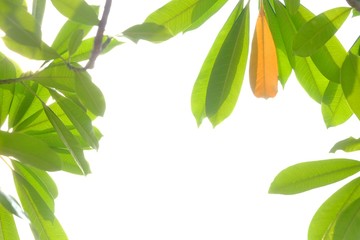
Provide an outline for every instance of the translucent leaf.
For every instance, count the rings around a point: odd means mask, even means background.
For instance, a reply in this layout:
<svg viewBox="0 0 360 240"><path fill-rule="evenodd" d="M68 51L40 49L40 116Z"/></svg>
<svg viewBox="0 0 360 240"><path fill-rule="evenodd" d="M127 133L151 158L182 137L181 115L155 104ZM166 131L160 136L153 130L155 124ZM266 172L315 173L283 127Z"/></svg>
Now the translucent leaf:
<svg viewBox="0 0 360 240"><path fill-rule="evenodd" d="M229 116L234 108L238 98L242 84L247 61L249 44L249 4L243 10L239 17L236 20L224 41L216 58L211 73L207 89L205 109L206 115L214 127Z"/></svg>
<svg viewBox="0 0 360 240"><path fill-rule="evenodd" d="M20 240L17 230L15 222L13 217L11 213L9 213L7 209L5 209L1 204L0 206L0 227L1 225L0 238L2 240Z"/></svg>
<svg viewBox="0 0 360 240"><path fill-rule="evenodd" d="M205 116L205 111L206 93L210 77L216 58L219 53L222 46L232 27L234 23L241 13L243 8L243 1L239 1L224 25L218 34L204 62L201 69L193 88L191 99L192 112L197 121L197 124L200 125L202 121Z"/></svg>
<svg viewBox="0 0 360 240"><path fill-rule="evenodd" d="M70 120L86 142L95 149L98 149L99 144L97 139L93 130L91 119L87 116L85 111L78 106L77 104L73 103L70 99L63 97L54 91L50 90L51 94L54 99L59 105L63 110Z"/></svg>
<svg viewBox="0 0 360 240"><path fill-rule="evenodd" d="M334 233L334 229L342 212L352 203L356 200L360 198L360 178L356 178L356 179L347 184L336 192L322 204L313 217L309 227L308 236L308 240L333 239Z"/></svg>
<svg viewBox="0 0 360 240"><path fill-rule="evenodd" d="M300 6L300 0L285 0L285 4L287 9L288 9L291 14L295 14L299 8Z"/></svg>
<svg viewBox="0 0 360 240"><path fill-rule="evenodd" d="M169 39L174 36L165 26L159 25L155 23L148 23L144 22L146 23L135 25L129 28L123 32L123 35L134 42L137 43L140 39L150 41L156 43L168 40Z"/></svg>
<svg viewBox="0 0 360 240"><path fill-rule="evenodd" d="M283 87L284 87L292 71L292 67L289 61L288 57L283 38L281 34L280 28L277 16L275 13L273 8L268 0L267 0L265 1L264 2L264 7L267 20L269 23L269 25L276 48L277 61L278 65L278 77Z"/></svg>
<svg viewBox="0 0 360 240"><path fill-rule="evenodd" d="M69 55L71 56L76 52L80 45L84 36L84 31L80 29L74 32L73 33L70 38L68 48Z"/></svg>
<svg viewBox="0 0 360 240"><path fill-rule="evenodd" d="M360 56L355 55L350 52L343 65L341 71L341 85L345 96L349 105L356 116L360 119L360 63Z"/></svg>
<svg viewBox="0 0 360 240"><path fill-rule="evenodd" d="M38 168L43 170L50 171L54 171L61 170L61 162L59 158L55 152L48 147L48 145L35 137L19 133L11 133L0 131L0 154L6 156L11 156L15 158L21 162Z"/></svg>
<svg viewBox="0 0 360 240"><path fill-rule="evenodd" d="M360 232L359 228L360 224L360 198L350 204L346 209L342 211L336 223L334 231L334 235L333 239L335 240L354 239L360 239Z"/></svg>
<svg viewBox="0 0 360 240"><path fill-rule="evenodd" d="M16 172L13 172L13 175L16 188L18 194L21 202L31 222L31 226L36 239L43 240L55 239L58 240L66 240L68 239L62 227L52 211L39 193L39 190L36 185L33 185L33 179L29 180L26 175L22 175Z"/></svg>
<svg viewBox="0 0 360 240"><path fill-rule="evenodd" d="M96 13L94 9L85 2L87 1L81 0L51 0L51 1L57 10L66 17L74 21L89 25L97 25L99 21Z"/></svg>
<svg viewBox="0 0 360 240"><path fill-rule="evenodd" d="M345 122L352 116L352 112L345 98L340 84L329 82L329 83L323 97L321 104L322 113L324 121L327 127L333 127L341 124Z"/></svg>
<svg viewBox="0 0 360 240"><path fill-rule="evenodd" d="M325 160L306 162L293 165L281 171L275 178L270 186L269 193L284 194L295 194L334 183L350 176L360 171L360 162L355 160L347 159L332 159L328 160Z"/></svg>
<svg viewBox="0 0 360 240"><path fill-rule="evenodd" d="M348 16L352 8L343 7L339 7L327 11L315 17L311 20L302 26L297 34L294 39L293 45L293 49L296 54L304 57L312 55L312 54L326 43L337 31L341 26Z"/></svg>
<svg viewBox="0 0 360 240"><path fill-rule="evenodd" d="M0 28L5 32L7 37L12 39L16 42L23 45L35 47L39 47L41 43L41 31L40 27L33 16L26 11L26 9L21 6L12 4L6 1L0 1Z"/></svg>
<svg viewBox="0 0 360 240"><path fill-rule="evenodd" d="M44 106L44 110L49 120L57 132L59 136L65 145L67 149L71 154L81 170L82 170L84 175L90 173L90 169L89 165L84 156L83 149L82 151L81 147L76 139L66 127L60 119L55 115L53 111L45 105Z"/></svg>
<svg viewBox="0 0 360 240"><path fill-rule="evenodd" d="M77 78L75 83L76 93L77 93L79 98L86 108L88 108L91 112L97 116L103 116L106 106L104 97L100 89L91 81L91 77L85 72L75 72Z"/></svg>
<svg viewBox="0 0 360 240"><path fill-rule="evenodd" d="M265 17L265 13L262 4L261 6L255 28L254 35L253 35L251 52L250 59L249 75L251 88L255 96L264 98L275 97L277 93L278 87L278 69L277 60L276 49L269 26Z"/></svg>
<svg viewBox="0 0 360 240"><path fill-rule="evenodd" d="M41 26L43 20L44 12L45 12L46 0L33 0L32 9L32 14L36 20L37 23Z"/></svg>
<svg viewBox="0 0 360 240"><path fill-rule="evenodd" d="M16 200L16 199L11 196L6 194L0 190L0 206L2 205L8 212L26 220L27 220L27 217L25 213L20 205Z"/></svg>
<svg viewBox="0 0 360 240"><path fill-rule="evenodd" d="M341 150L345 152L351 152L360 150L360 139L356 139L352 137L348 137L350 138L345 139L341 141L340 141L334 145L330 151L331 153L335 153L336 151Z"/></svg>

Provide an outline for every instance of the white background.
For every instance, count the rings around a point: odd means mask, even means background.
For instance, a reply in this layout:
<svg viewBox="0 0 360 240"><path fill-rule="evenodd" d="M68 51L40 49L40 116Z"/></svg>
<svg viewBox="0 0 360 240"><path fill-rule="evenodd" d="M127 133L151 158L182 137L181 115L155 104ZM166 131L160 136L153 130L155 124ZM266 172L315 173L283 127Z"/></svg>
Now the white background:
<svg viewBox="0 0 360 240"><path fill-rule="evenodd" d="M203 61L217 33L238 1L233 0L228 2L215 16L197 30L176 37L162 44L140 43L136 45L128 42L98 60L95 70L91 70L92 78L102 89L107 101L107 110L105 116L95 122L104 135L100 143L100 151L88 154L93 173L86 177L57 173L53 175L58 184L60 194L56 202L56 213L71 240L106 239L139 240L149 239L164 240L181 240L254 239L301 240L306 239L308 225L313 215L322 202L348 180L334 185L294 196L272 195L266 194L271 182L278 172L290 165L305 161L341 157L355 158L357 154L327 153L334 143L350 136L358 137L359 121L353 117L347 124L327 130L322 119L320 105L310 99L292 75L283 91L280 86L277 98L266 100L255 98L250 91L247 73L238 102L232 116L214 129L206 119L198 129L191 112L190 99L192 88ZM107 31L109 35L116 35L132 25L141 23L147 15L167 2L163 0L114 1ZM348 49L359 33L359 20L349 18L337 35ZM301 2L316 13L337 6L346 6L346 0L308 1ZM51 31L58 23L53 12L46 16L54 20L44 24L44 37L51 42L55 33ZM251 38L257 14L257 0L251 3ZM26 63L25 68L35 69L39 64Z"/></svg>

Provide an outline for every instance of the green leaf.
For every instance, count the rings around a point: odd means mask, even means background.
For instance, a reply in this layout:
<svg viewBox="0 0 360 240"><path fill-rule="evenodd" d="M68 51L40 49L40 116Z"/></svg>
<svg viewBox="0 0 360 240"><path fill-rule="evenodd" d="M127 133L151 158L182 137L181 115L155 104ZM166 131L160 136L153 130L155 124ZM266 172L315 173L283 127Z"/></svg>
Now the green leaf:
<svg viewBox="0 0 360 240"><path fill-rule="evenodd" d="M123 35L134 42L137 43L140 39L145 40L156 43L168 40L169 39L174 36L165 26L159 25L158 24L149 22L149 23L146 22L141 24L132 26L123 32Z"/></svg>
<svg viewBox="0 0 360 240"><path fill-rule="evenodd" d="M32 9L32 14L36 20L39 25L41 26L42 24L44 13L45 12L46 0L33 0Z"/></svg>
<svg viewBox="0 0 360 240"><path fill-rule="evenodd" d="M350 52L343 65L341 71L341 85L345 96L349 105L356 116L360 119L360 63L360 56L355 55Z"/></svg>
<svg viewBox="0 0 360 240"><path fill-rule="evenodd" d="M25 220L28 220L26 215L19 203L16 200L16 199L11 196L6 194L0 190L0 206L2 205L8 212L13 214ZM1 232L0 235L1 236ZM1 237L0 238L1 240Z"/></svg>
<svg viewBox="0 0 360 240"><path fill-rule="evenodd" d="M333 239L334 233L334 229L340 217L342 212L352 203L356 200L360 198L360 178L356 178L356 179L347 184L336 192L322 204L315 214L310 224L308 234L308 240Z"/></svg>
<svg viewBox="0 0 360 240"><path fill-rule="evenodd" d="M339 217L336 223L334 231L334 235L333 239L335 240L354 239L360 239L360 232L359 228L360 224L360 198L350 204L346 209L341 212Z"/></svg>
<svg viewBox="0 0 360 240"><path fill-rule="evenodd" d="M360 162L355 160L347 159L332 159L328 160L323 160L300 163L289 167L280 172L275 178L270 187L269 193L284 194L295 194L334 183L350 176L360 171Z"/></svg>
<svg viewBox="0 0 360 240"><path fill-rule="evenodd" d="M99 21L95 10L83 0L51 0L51 1L57 10L66 17L74 21L88 25L97 25Z"/></svg>
<svg viewBox="0 0 360 240"><path fill-rule="evenodd" d="M249 5L247 5L234 23L219 52L216 58L210 77L207 90L206 97L205 111L207 116L211 122L214 127L229 116L234 108L238 98L242 84L245 71L248 54L249 42Z"/></svg>
<svg viewBox="0 0 360 240"><path fill-rule="evenodd" d="M274 42L275 42L277 59L278 65L278 69L279 79L283 87L284 87L292 71L292 67L289 61L284 41L281 32L278 19L276 14L275 13L273 8L268 0L267 0L265 1L264 2L264 7L267 20L269 24L268 24L270 28Z"/></svg>
<svg viewBox="0 0 360 240"><path fill-rule="evenodd" d="M341 26L348 16L352 8L344 7L339 7L327 11L315 17L300 28L297 34L294 39L293 45L293 49L296 54L304 57L312 55L317 50L325 44L337 31Z"/></svg>
<svg viewBox="0 0 360 240"><path fill-rule="evenodd" d="M50 90L50 92L55 101L57 102L74 125L75 127L84 139L91 146L95 149L98 149L99 144L96 136L93 130L91 119L87 116L85 111L78 106L78 105L74 103L69 99L62 96L52 90Z"/></svg>
<svg viewBox="0 0 360 240"><path fill-rule="evenodd" d="M216 58L219 53L222 46L232 27L234 23L241 13L243 9L243 1L239 1L224 25L218 34L204 62L201 69L193 88L191 99L192 112L199 126L206 115L205 113L206 93L210 77Z"/></svg>
<svg viewBox="0 0 360 240"><path fill-rule="evenodd" d="M23 45L35 47L39 47L41 43L41 32L40 25L36 21L34 17L26 11L26 9L21 6L12 4L6 1L0 1L0 28L5 32L7 37L12 39L16 42Z"/></svg>
<svg viewBox="0 0 360 240"><path fill-rule="evenodd" d="M15 222L13 217L12 214L9 213L7 209L5 209L1 204L0 206L0 227L1 225L0 238L2 240L20 240L17 230Z"/></svg>
<svg viewBox="0 0 360 240"><path fill-rule="evenodd" d="M350 49L349 52L353 53L352 54L360 56L360 36L359 36L356 41L355 41L353 45Z"/></svg>
<svg viewBox="0 0 360 240"><path fill-rule="evenodd" d="M71 56L76 52L80 45L84 36L84 31L80 29L76 31L71 35L69 42L68 51L70 56Z"/></svg>
<svg viewBox="0 0 360 240"><path fill-rule="evenodd" d="M341 124L347 121L352 115L352 111L347 103L345 98L340 84L329 82L322 99L321 106L322 113L324 121L327 127L333 127Z"/></svg>
<svg viewBox="0 0 360 240"><path fill-rule="evenodd" d="M40 46L30 46L21 44L17 42L6 36L2 38L6 46L11 50L21 55L30 59L39 60L51 60L60 57L58 53L53 49L43 42L40 43Z"/></svg>
<svg viewBox="0 0 360 240"><path fill-rule="evenodd" d="M202 24L223 6L228 0L174 0L169 2L165 5L148 16L145 21L147 23L154 23L158 25L166 27L174 37L178 33L194 29L198 27Z"/></svg>
<svg viewBox="0 0 360 240"><path fill-rule="evenodd" d="M334 153L339 150L341 150L347 152L351 152L360 150L360 139L356 139L352 137L349 137L349 138L342 140L337 143L331 148L330 153Z"/></svg>
<svg viewBox="0 0 360 240"><path fill-rule="evenodd" d="M291 14L295 14L298 10L300 6L300 0L285 0L285 4L287 9L288 9Z"/></svg>
<svg viewBox="0 0 360 240"><path fill-rule="evenodd" d="M105 100L103 95L101 91L91 80L91 79L90 75L85 72L75 72L77 78L75 84L76 93L77 93L79 98L86 108L88 108L91 112L97 116L103 116L103 115L105 111Z"/></svg>
<svg viewBox="0 0 360 240"><path fill-rule="evenodd" d="M21 202L31 222L31 226L34 233L36 239L43 240L48 240L52 239L61 240L66 240L68 239L62 227L59 222L56 218L53 211L49 207L46 199L43 198L41 184L33 178L27 178L30 177L26 174L21 174L17 172L13 171L13 175L16 188L18 194Z"/></svg>
<svg viewBox="0 0 360 240"><path fill-rule="evenodd" d="M61 162L59 158L55 152L48 147L48 145L35 137L19 133L11 133L0 131L0 154L6 156L11 156L15 158L21 162L38 168L43 170L50 171L54 171L61 170Z"/></svg>
<svg viewBox="0 0 360 240"><path fill-rule="evenodd" d="M64 124L55 114L48 106L44 105L44 110L49 120L57 132L59 136L71 154L81 170L82 170L84 175L90 173L90 169L89 165L84 156L83 149L82 151L81 147L76 139L66 127Z"/></svg>

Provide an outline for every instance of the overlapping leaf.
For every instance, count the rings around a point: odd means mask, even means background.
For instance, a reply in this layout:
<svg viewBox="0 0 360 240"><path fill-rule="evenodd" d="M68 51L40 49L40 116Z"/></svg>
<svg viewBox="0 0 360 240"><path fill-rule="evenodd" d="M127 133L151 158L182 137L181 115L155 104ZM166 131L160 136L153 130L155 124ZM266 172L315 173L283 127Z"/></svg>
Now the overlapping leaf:
<svg viewBox="0 0 360 240"><path fill-rule="evenodd" d="M300 163L289 167L280 172L275 178L270 187L269 191L270 193L285 194L294 194L299 193L330 184L339 181L356 173L360 170L360 162L355 160L347 159L331 159L329 160L324 160Z"/></svg>
<svg viewBox="0 0 360 240"><path fill-rule="evenodd" d="M0 238L2 240L20 240L19 236L15 223L13 216L10 212L1 205L0 206L0 227L1 225Z"/></svg>

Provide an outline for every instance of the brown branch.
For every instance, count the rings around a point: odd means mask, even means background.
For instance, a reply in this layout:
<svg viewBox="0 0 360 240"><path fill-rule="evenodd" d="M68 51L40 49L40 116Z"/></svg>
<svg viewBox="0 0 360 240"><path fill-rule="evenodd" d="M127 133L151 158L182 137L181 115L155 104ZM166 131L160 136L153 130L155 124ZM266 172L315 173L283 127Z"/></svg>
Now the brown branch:
<svg viewBox="0 0 360 240"><path fill-rule="evenodd" d="M360 11L360 0L346 0L350 6L354 8L358 11Z"/></svg>

